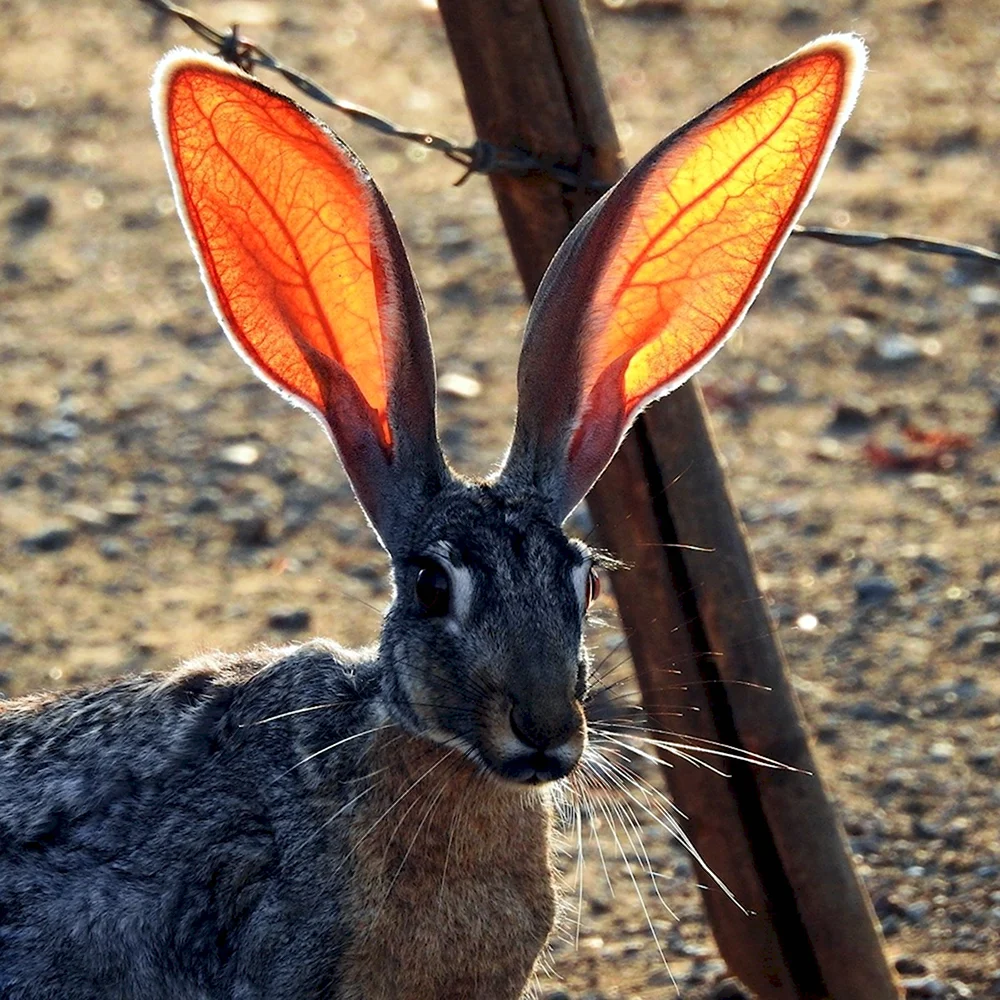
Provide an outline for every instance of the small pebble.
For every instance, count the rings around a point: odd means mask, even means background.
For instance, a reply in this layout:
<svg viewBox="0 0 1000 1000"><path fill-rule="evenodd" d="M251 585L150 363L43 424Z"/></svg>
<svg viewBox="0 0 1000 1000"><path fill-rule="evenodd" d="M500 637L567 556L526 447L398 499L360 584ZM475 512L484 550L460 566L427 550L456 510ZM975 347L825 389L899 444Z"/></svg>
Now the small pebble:
<svg viewBox="0 0 1000 1000"><path fill-rule="evenodd" d="M978 318L983 318L1000 315L1000 289L987 285L974 285L968 291L968 298L974 309Z"/></svg>
<svg viewBox="0 0 1000 1000"><path fill-rule="evenodd" d="M64 522L50 524L27 536L21 542L22 548L36 552L53 552L63 550L71 544L74 538L75 530L71 524Z"/></svg>
<svg viewBox="0 0 1000 1000"><path fill-rule="evenodd" d="M44 422L41 429L43 435L50 441L72 441L79 438L81 431L79 425L72 420L64 419L57 419Z"/></svg>
<svg viewBox="0 0 1000 1000"><path fill-rule="evenodd" d="M750 1000L750 994L736 979L727 979L716 986L711 995L711 1000Z"/></svg>
<svg viewBox="0 0 1000 1000"><path fill-rule="evenodd" d="M875 414L874 409L856 405L840 403L836 408L832 419L827 427L827 432L835 434L851 434L860 433L868 429L873 422Z"/></svg>
<svg viewBox="0 0 1000 1000"><path fill-rule="evenodd" d="M63 506L62 511L68 518L88 528L99 530L108 527L109 517L106 511L81 503L70 503Z"/></svg>
<svg viewBox="0 0 1000 1000"><path fill-rule="evenodd" d="M225 465L236 468L244 468L253 466L259 461L260 455L259 449L254 445L247 443L241 443L226 447L219 454L219 461Z"/></svg>
<svg viewBox="0 0 1000 1000"><path fill-rule="evenodd" d="M982 632L987 632L1000 628L1000 613L992 612L977 616L961 626L956 630L953 644L958 647L965 645Z"/></svg>
<svg viewBox="0 0 1000 1000"><path fill-rule="evenodd" d="M844 449L840 442L834 437L824 436L817 443L815 450L815 456L823 460L832 462L841 459L844 455Z"/></svg>
<svg viewBox="0 0 1000 1000"><path fill-rule="evenodd" d="M297 632L309 628L311 621L311 615L310 610L303 608L295 609L277 609L269 612L268 624L271 628L287 632Z"/></svg>
<svg viewBox="0 0 1000 1000"><path fill-rule="evenodd" d="M888 366L901 366L911 364L922 359L927 353L924 346L915 338L907 334L888 334L877 339L873 347L873 360Z"/></svg>
<svg viewBox="0 0 1000 1000"><path fill-rule="evenodd" d="M927 973L927 966L920 960L910 956L902 955L895 962L895 967L896 971L903 975L912 976L921 976Z"/></svg>
<svg viewBox="0 0 1000 1000"><path fill-rule="evenodd" d="M765 371L756 380L756 389L762 396L772 398L785 393L788 388L788 383L782 378L771 372Z"/></svg>
<svg viewBox="0 0 1000 1000"><path fill-rule="evenodd" d="M888 577L874 576L855 582L855 592L858 603L864 606L872 606L884 603L897 595L899 589Z"/></svg>
<svg viewBox="0 0 1000 1000"><path fill-rule="evenodd" d="M438 389L441 396L464 400L469 400L478 397L482 390L481 383L473 377L452 371L443 373L438 382Z"/></svg>
<svg viewBox="0 0 1000 1000"><path fill-rule="evenodd" d="M214 493L206 492L198 494L191 502L188 507L188 513L193 514L214 513L219 510L220 502L219 496Z"/></svg>
<svg viewBox="0 0 1000 1000"><path fill-rule="evenodd" d="M39 230L49 223L52 213L53 203L47 195L41 194L33 194L24 198L9 216L8 221L11 227L26 234Z"/></svg>
<svg viewBox="0 0 1000 1000"><path fill-rule="evenodd" d="M128 551L125 545L120 541L116 539L104 539L99 544L98 549L102 557L109 561L118 561L126 557Z"/></svg>
<svg viewBox="0 0 1000 1000"><path fill-rule="evenodd" d="M995 746L975 750L969 757L969 761L970 765L980 771L990 773L994 771L1000 763L1000 747Z"/></svg>
<svg viewBox="0 0 1000 1000"><path fill-rule="evenodd" d="M223 515L223 519L233 530L234 541L239 544L250 546L259 546L268 544L270 540L270 527L268 519L264 514L250 508L236 508L228 511Z"/></svg>
<svg viewBox="0 0 1000 1000"><path fill-rule="evenodd" d="M1000 655L1000 632L989 631L983 633L980 637L980 655L986 659L991 659L996 656Z"/></svg>
<svg viewBox="0 0 1000 1000"><path fill-rule="evenodd" d="M948 984L933 976L925 976L920 978L911 978L903 979L900 984L903 988L906 1000L923 1000L923 998L930 998L945 997L948 992Z"/></svg>
<svg viewBox="0 0 1000 1000"><path fill-rule="evenodd" d="M867 343L870 338L870 326L867 321L860 317L847 317L836 322L829 328L829 336L840 339L845 338L860 343Z"/></svg>
<svg viewBox="0 0 1000 1000"><path fill-rule="evenodd" d="M955 749L954 745L951 741L945 740L934 742L929 749L928 755L931 761L937 763L946 763L953 758Z"/></svg>
<svg viewBox="0 0 1000 1000"><path fill-rule="evenodd" d="M142 507L138 502L125 498L111 500L105 504L103 509L110 518L113 524L120 525L137 519L142 514Z"/></svg>
<svg viewBox="0 0 1000 1000"><path fill-rule="evenodd" d="M15 635L13 627L9 622L0 622L0 646L13 644L15 640Z"/></svg>

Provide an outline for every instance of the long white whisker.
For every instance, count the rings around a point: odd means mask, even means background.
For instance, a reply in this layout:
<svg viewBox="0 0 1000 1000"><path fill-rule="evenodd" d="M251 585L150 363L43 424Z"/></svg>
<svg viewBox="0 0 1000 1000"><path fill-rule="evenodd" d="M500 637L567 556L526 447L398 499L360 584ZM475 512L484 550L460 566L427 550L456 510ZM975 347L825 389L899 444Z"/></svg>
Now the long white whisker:
<svg viewBox="0 0 1000 1000"><path fill-rule="evenodd" d="M379 915L387 902L424 827L435 806L448 786L449 782L446 776L436 793L430 797L420 821L398 867L391 880L381 904L371 923L375 924ZM454 749L448 751L448 756L455 752ZM408 809L403 818L409 813Z"/></svg>
<svg viewBox="0 0 1000 1000"><path fill-rule="evenodd" d="M658 806L666 810L672 811L685 820L689 819L688 815L681 810L666 793L650 783L641 775L621 767L622 773L628 774L631 780L643 789L644 793L652 795L659 800ZM601 745L597 747L601 751L599 755L606 764L612 764L611 756L630 764L630 760L623 751L612 746ZM674 766L668 762L661 765L665 767Z"/></svg>
<svg viewBox="0 0 1000 1000"><path fill-rule="evenodd" d="M644 727L632 726L616 722L602 722L599 726L591 725L590 729L607 735L603 730L608 726L612 726L617 730L627 731L631 737L659 748L668 749L677 748L691 752L699 752L727 757L750 764L799 773L808 773L796 767L743 748L737 748L727 744L705 738ZM680 743L662 740L646 735L650 732L658 732L663 735L674 736L687 740L696 741L695 743Z"/></svg>
<svg viewBox="0 0 1000 1000"><path fill-rule="evenodd" d="M372 791L376 785L372 783L340 807L315 830L295 848L290 849L286 857L292 857L301 851L306 845L310 843L341 815L357 802ZM380 768L376 771L371 773L369 777L374 777L386 770L386 768Z"/></svg>
<svg viewBox="0 0 1000 1000"><path fill-rule="evenodd" d="M664 965L667 969L673 982L673 976L650 915L644 898L635 876L632 865L618 835L613 818L605 803L599 800L598 805L608 822L610 831L617 847L641 907L656 948ZM595 772L592 777L597 777Z"/></svg>
<svg viewBox="0 0 1000 1000"><path fill-rule="evenodd" d="M649 876L657 898L666 911L675 921L679 920L678 916L662 897L656 878L658 874L653 867L644 843L641 825L630 802L620 800L614 803L614 807L619 813L623 820L623 829L628 829L624 826L625 822L632 827L641 853L641 858L645 860L644 871ZM615 776L612 780L615 785L621 787L622 778Z"/></svg>
<svg viewBox="0 0 1000 1000"><path fill-rule="evenodd" d="M436 761L408 786L353 844L351 850L336 870L339 870L356 851L360 845L364 842L393 810L442 763L447 760L449 755L444 755Z"/></svg>
<svg viewBox="0 0 1000 1000"><path fill-rule="evenodd" d="M658 765L664 765L669 763L663 761L658 757L631 744L619 739L608 732L592 729L597 735L619 746L627 749L638 756ZM705 768L722 777L730 778L728 774L678 749L664 746L663 748L685 762L700 768Z"/></svg>
<svg viewBox="0 0 1000 1000"><path fill-rule="evenodd" d="M588 822L592 839L596 844L601 864L612 899L616 897L614 886L610 876L594 817L594 800L581 785L578 785L578 793L588 807ZM589 746L585 751L581 760L580 779L582 783L586 776L593 771L593 757L598 756Z"/></svg>
<svg viewBox="0 0 1000 1000"><path fill-rule="evenodd" d="M440 902L443 897L446 884L447 871L455 833L459 826L459 821L461 810L465 803L466 797L476 775L476 772L472 772L453 810L452 818L442 871L441 882L438 897Z"/></svg>
<svg viewBox="0 0 1000 1000"><path fill-rule="evenodd" d="M638 806L676 839L709 877L742 912L749 913L722 880L715 873L699 853L690 839L674 818L665 811L661 813L654 812L647 804L639 800L624 784L621 790ZM635 787L643 788L631 773L618 768L623 778ZM618 767L605 758L601 758L601 763L612 769Z"/></svg>
<svg viewBox="0 0 1000 1000"><path fill-rule="evenodd" d="M351 702L345 701L318 704L281 713L257 720L251 723L240 724L237 728L245 728L257 726L293 716L336 707L341 707Z"/></svg>
<svg viewBox="0 0 1000 1000"><path fill-rule="evenodd" d="M343 738L321 749L310 754L279 775L274 780L276 781L286 776L294 770L311 760L336 748L352 741L378 732L390 728L393 724L391 723L383 723L383 724Z"/></svg>
<svg viewBox="0 0 1000 1000"><path fill-rule="evenodd" d="M581 934L584 887L583 843L582 832L582 809L578 802L575 809L577 852L577 916L575 938L575 946L578 950Z"/></svg>

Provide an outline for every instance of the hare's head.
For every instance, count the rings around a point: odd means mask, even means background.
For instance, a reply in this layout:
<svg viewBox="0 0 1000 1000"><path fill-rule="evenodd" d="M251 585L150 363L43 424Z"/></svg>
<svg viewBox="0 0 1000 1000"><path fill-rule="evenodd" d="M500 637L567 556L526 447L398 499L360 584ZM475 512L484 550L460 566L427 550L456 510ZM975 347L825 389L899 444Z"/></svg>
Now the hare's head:
<svg viewBox="0 0 1000 1000"><path fill-rule="evenodd" d="M153 87L154 112L180 211L217 316L236 350L267 384L316 416L331 438L371 524L392 558L395 587L381 642L385 702L396 721L416 734L459 747L485 770L516 782L541 782L568 775L583 753L587 663L581 640L582 622L596 582L591 552L565 535L560 526L609 462L634 418L646 404L682 383L714 354L739 323L812 191L855 97L865 56L860 41L848 35L821 39L753 80L656 146L577 224L546 273L530 313L518 373L518 413L512 443L501 471L489 480L471 484L453 475L442 456L436 433L434 368L422 302L391 213L364 167L340 140L293 102L216 60L190 52L174 52L161 62Z"/></svg>

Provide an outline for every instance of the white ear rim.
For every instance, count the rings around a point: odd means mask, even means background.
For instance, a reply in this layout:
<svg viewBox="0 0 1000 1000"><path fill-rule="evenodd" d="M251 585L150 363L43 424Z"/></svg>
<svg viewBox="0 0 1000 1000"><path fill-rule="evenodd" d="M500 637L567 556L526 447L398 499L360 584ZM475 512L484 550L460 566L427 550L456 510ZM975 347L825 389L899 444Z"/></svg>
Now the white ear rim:
<svg viewBox="0 0 1000 1000"><path fill-rule="evenodd" d="M179 47L171 50L162 57L155 68L150 89L152 116L169 177L175 205L213 312L230 345L239 357L261 381L293 406L307 412L318 421L336 450L337 445L325 416L317 408L270 377L247 352L229 325L204 260L183 194L183 190L170 145L167 96L172 78L179 70L193 66L200 66L241 79L254 79L241 70L217 57L185 47Z"/></svg>
<svg viewBox="0 0 1000 1000"><path fill-rule="evenodd" d="M839 109L833 120L828 137L818 158L812 178L784 233L777 242L755 284L751 286L743 308L736 314L725 334L701 357L678 376L642 398L636 406L625 426L621 441L640 413L652 403L674 391L696 374L725 346L739 327L754 302L799 219L813 197L845 124L856 104L867 65L868 49L860 35L852 33L835 33L822 36L808 43L758 75L762 76L794 60L823 49L836 49L843 55L845 69L844 89ZM581 414L573 433L580 424Z"/></svg>

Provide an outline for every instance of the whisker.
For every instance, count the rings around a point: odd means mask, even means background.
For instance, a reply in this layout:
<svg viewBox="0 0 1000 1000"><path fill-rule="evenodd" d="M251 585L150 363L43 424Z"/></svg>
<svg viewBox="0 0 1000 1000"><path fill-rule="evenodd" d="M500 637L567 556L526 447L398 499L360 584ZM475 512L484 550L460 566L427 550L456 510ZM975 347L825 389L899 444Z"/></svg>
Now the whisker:
<svg viewBox="0 0 1000 1000"><path fill-rule="evenodd" d="M246 723L240 724L237 728L242 729L261 725L293 716L356 703L352 701L341 701L339 702L332 702L314 705L281 713L257 720L251 723Z"/></svg>
<svg viewBox="0 0 1000 1000"><path fill-rule="evenodd" d="M693 753L698 752L725 757L745 763L770 768L805 774L810 773L796 767L748 750L702 737L659 730L664 735L675 736L705 744L700 746L695 743L680 743L662 740L642 734L643 730L638 727L628 727L622 724L601 722L601 727L612 725L619 729L628 729L630 738L670 751L677 749ZM598 726L591 726L589 730L610 739L612 735L604 732ZM704 762L698 761L698 766L708 766Z"/></svg>
<svg viewBox="0 0 1000 1000"><path fill-rule="evenodd" d="M375 784L373 783L349 800L336 811L296 847L290 849L285 858L290 858L299 853L341 815L375 788ZM372 773L369 777L374 777L388 769L383 767Z"/></svg>
<svg viewBox="0 0 1000 1000"><path fill-rule="evenodd" d="M663 749L693 766L706 769L722 777L730 778L728 774L698 759L676 746L649 739L644 741ZM658 757L615 737L610 733L598 731L594 726L591 730L602 738L628 750L640 757L659 766L673 766ZM633 737L633 739L643 739L640 737ZM706 753L711 752L705 749Z"/></svg>
<svg viewBox="0 0 1000 1000"><path fill-rule="evenodd" d="M656 812L634 795L628 785L644 790L657 791L648 782L640 781L630 773L617 768L625 782L622 787L623 793L681 844L696 863L743 913L749 913L722 880L711 868L697 850L687 834L674 818L666 810ZM613 770L617 767L612 761L602 757L599 762Z"/></svg>
<svg viewBox="0 0 1000 1000"><path fill-rule="evenodd" d="M634 874L633 867L625 851L620 839L611 814L603 801L598 801L598 805L608 822L609 828L625 867L627 873L635 891L636 897L639 902L655 945L662 961L673 981L674 979L650 915L643 895Z"/></svg>
<svg viewBox="0 0 1000 1000"><path fill-rule="evenodd" d="M446 775L436 793L430 797L418 825L398 867L391 880L379 909L371 920L372 924L376 923L379 915L386 904L425 825L434 808L449 784L449 776ZM446 753L446 758L455 752L454 747ZM392 840L401 825L402 819L393 834ZM403 817L404 821L410 810L408 809Z"/></svg>
<svg viewBox="0 0 1000 1000"><path fill-rule="evenodd" d="M417 778L412 781L407 787L382 813L354 843L350 850L335 871L339 871L355 853L360 846L398 805L433 772L443 763L448 760L450 755L442 755Z"/></svg>
<svg viewBox="0 0 1000 1000"><path fill-rule="evenodd" d="M461 810L465 803L466 797L470 788L473 784L473 778L477 776L475 771L470 771L465 786L460 795L452 814L452 818L442 871L441 882L438 897L440 902L443 897L446 884L446 879L455 832L459 827L459 818Z"/></svg>
<svg viewBox="0 0 1000 1000"><path fill-rule="evenodd" d="M575 809L577 850L577 919L574 945L578 950L581 935L582 915L584 891L584 878L582 824L582 811L578 804Z"/></svg>
<svg viewBox="0 0 1000 1000"><path fill-rule="evenodd" d="M277 776L273 781L279 780L309 761L338 747L357 739L391 728L394 723L384 723L378 726L347 736L323 748L308 755Z"/></svg>
<svg viewBox="0 0 1000 1000"><path fill-rule="evenodd" d="M645 859L644 871L650 878L655 894L667 913L677 922L677 915L662 897L658 885L655 880L658 874L654 869L645 846L640 823L630 803L619 799L612 802L612 806L619 814L623 821L623 830L628 834L626 823L632 826L640 851L636 852L637 860ZM607 775L612 784L622 790L622 779L614 773ZM629 837L631 844L633 838Z"/></svg>
<svg viewBox="0 0 1000 1000"><path fill-rule="evenodd" d="M578 783L574 786L576 791L588 807L588 820L591 836L597 846L599 857L611 897L616 898L614 885L609 872L594 818L594 802L582 785ZM592 757L597 755L589 746L581 759L581 766L579 774L579 782L582 782L593 766Z"/></svg>

